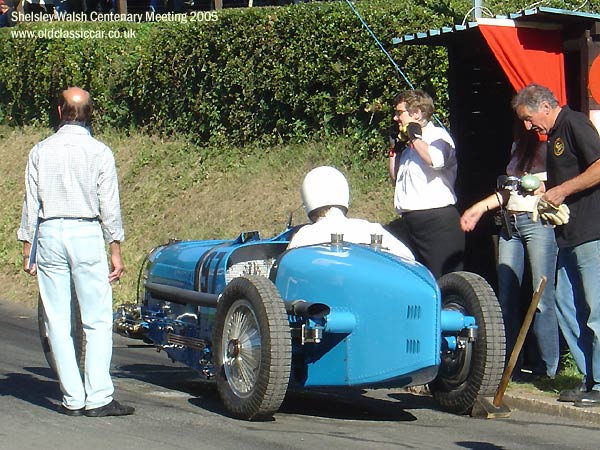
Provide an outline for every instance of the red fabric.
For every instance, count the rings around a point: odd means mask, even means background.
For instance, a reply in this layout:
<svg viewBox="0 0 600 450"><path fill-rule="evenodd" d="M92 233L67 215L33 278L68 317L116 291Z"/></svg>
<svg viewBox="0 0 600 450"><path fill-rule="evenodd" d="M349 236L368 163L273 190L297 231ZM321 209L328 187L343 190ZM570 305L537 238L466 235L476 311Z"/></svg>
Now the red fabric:
<svg viewBox="0 0 600 450"><path fill-rule="evenodd" d="M480 24L478 27L516 91L531 83L537 83L545 86L552 90L561 105L566 105L566 94L564 64L564 57L562 52L563 42L561 30L545 30L532 28L489 25Z"/></svg>
<svg viewBox="0 0 600 450"><path fill-rule="evenodd" d="M588 85L591 94L596 103L600 104L600 56L596 56L590 68L588 77L589 81Z"/></svg>

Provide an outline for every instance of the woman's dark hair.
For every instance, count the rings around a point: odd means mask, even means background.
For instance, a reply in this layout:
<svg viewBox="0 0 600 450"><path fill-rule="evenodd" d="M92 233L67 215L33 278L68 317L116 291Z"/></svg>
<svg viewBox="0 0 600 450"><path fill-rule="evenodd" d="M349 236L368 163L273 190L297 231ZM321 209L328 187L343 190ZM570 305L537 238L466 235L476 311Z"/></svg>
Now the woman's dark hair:
<svg viewBox="0 0 600 450"><path fill-rule="evenodd" d="M515 149L514 151L517 158L517 168L520 173L528 173L531 171L535 158L538 145L540 141L537 132L525 128L523 121L519 120L515 120L513 128L513 137L515 144Z"/></svg>

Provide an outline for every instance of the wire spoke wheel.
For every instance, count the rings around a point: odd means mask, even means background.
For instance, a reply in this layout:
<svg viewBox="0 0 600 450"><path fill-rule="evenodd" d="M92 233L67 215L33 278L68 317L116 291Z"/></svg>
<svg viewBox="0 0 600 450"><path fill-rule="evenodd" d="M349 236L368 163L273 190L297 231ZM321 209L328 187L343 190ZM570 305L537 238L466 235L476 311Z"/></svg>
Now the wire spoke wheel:
<svg viewBox="0 0 600 450"><path fill-rule="evenodd" d="M289 381L291 361L291 338L288 319L284 304L276 288L269 279L258 276L243 276L234 279L227 285L219 301L213 327L213 349L217 388L226 408L233 416L247 420L265 420L270 418L279 408L287 390Z"/></svg>
<svg viewBox="0 0 600 450"><path fill-rule="evenodd" d="M224 350L223 363L225 375L229 381L234 392L241 397L247 397L255 385L260 367L261 359L261 336L258 321L249 302L245 300L237 300L228 312L225 321L225 326L221 348Z"/></svg>

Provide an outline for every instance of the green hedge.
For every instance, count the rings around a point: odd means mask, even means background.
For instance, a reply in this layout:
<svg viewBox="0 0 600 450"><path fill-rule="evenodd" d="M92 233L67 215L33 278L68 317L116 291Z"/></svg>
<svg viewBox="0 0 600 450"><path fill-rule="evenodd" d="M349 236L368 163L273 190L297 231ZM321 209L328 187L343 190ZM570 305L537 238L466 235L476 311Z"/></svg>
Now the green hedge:
<svg viewBox="0 0 600 450"><path fill-rule="evenodd" d="M197 143L224 143L235 144L251 142L278 143L304 139L317 133L354 136L363 143L364 157L382 143L381 136L389 123L390 99L395 92L408 87L344 1L311 3L274 8L229 9L218 12L217 21L178 21L150 23L115 22L19 24L15 29L0 30L0 118L11 124L55 124L54 106L57 93L67 85L80 85L92 91L97 110L95 127L143 128L153 132L187 134ZM461 22L471 3L455 0L410 0L404 1L364 0L353 2L379 38L414 84L431 92L436 98L440 116L446 118L447 96L445 74L447 63L444 49L415 46L391 46L391 38L407 33ZM135 38L105 39L29 39L10 37L15 30L40 32L43 28L75 31L86 29L135 33ZM495 2L495 12L515 11L526 5L513 2Z"/></svg>

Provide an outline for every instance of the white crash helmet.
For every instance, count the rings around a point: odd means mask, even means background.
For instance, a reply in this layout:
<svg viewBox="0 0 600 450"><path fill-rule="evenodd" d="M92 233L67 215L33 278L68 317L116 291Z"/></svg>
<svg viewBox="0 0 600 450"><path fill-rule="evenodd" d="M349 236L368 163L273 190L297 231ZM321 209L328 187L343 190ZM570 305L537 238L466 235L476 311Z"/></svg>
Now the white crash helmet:
<svg viewBox="0 0 600 450"><path fill-rule="evenodd" d="M308 216L312 220L311 214L320 208L334 206L340 207L346 213L349 205L349 188L348 183L345 177L340 171L333 167L327 166L320 166L310 171L305 177L301 189L301 194L305 210Z"/></svg>

